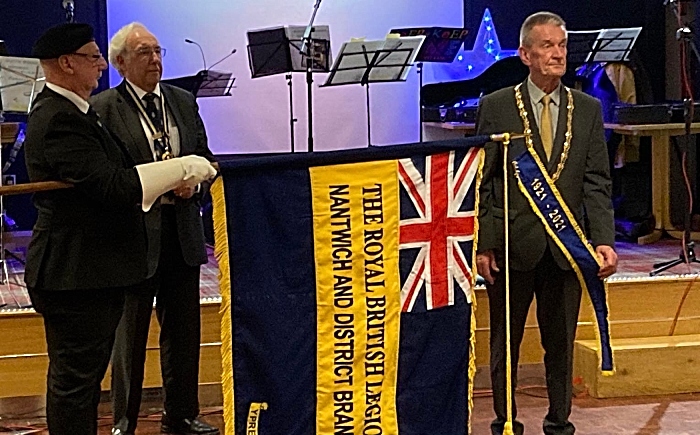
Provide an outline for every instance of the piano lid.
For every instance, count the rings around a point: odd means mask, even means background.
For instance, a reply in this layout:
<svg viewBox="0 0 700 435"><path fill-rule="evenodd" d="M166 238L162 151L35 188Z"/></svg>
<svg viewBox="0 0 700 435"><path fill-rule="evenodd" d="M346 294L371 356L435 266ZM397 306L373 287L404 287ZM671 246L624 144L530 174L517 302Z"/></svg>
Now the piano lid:
<svg viewBox="0 0 700 435"><path fill-rule="evenodd" d="M515 85L525 80L529 73L528 67L524 65L519 57L511 56L497 61L486 69L483 73L472 79L424 85L421 90L421 101L423 106L436 106L453 103L464 99L477 98L502 88Z"/></svg>

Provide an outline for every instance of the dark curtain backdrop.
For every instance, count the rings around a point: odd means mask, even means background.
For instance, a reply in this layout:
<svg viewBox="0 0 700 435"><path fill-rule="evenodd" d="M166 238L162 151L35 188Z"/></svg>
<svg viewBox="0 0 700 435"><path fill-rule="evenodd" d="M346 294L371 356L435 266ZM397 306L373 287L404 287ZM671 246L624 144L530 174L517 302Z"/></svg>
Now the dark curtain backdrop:
<svg viewBox="0 0 700 435"><path fill-rule="evenodd" d="M0 39L5 41L9 54L13 56L30 56L33 43L45 30L54 25L67 22L61 0L0 0ZM95 29L96 41L105 56L107 55L108 40L107 35L107 14L106 0L74 0L75 8L74 21L92 25ZM100 89L107 89L109 82L107 69L103 74L100 84Z"/></svg>
<svg viewBox="0 0 700 435"><path fill-rule="evenodd" d="M472 46L485 7L489 8L493 16L501 46L509 49L518 47L520 26L526 17L535 12L545 10L559 14L567 23L567 28L571 30L588 30L605 28L642 26L643 30L635 46L638 55L648 74L655 101L663 101L665 93L665 12L663 0L591 0L585 1L575 0L530 0L526 2L514 2L510 0L465 0L465 26L472 30L471 39L466 42L468 48Z"/></svg>
<svg viewBox="0 0 700 435"><path fill-rule="evenodd" d="M30 56L33 43L48 27L67 21L61 0L0 0L0 39L5 41L10 56ZM106 0L74 0L75 8L74 21L91 24L95 29L96 41L105 56L107 55L108 40L107 33ZM36 213L31 201L31 195L26 194L7 197L4 201L7 214L17 226L12 230L31 230L36 219ZM29 182L24 161L24 150L20 148L15 161L3 175L14 175L17 183ZM12 153L12 144L3 147L1 156L3 165ZM100 89L107 89L109 85L108 70L105 70L100 81ZM25 116L6 114L6 120L21 122L26 120Z"/></svg>

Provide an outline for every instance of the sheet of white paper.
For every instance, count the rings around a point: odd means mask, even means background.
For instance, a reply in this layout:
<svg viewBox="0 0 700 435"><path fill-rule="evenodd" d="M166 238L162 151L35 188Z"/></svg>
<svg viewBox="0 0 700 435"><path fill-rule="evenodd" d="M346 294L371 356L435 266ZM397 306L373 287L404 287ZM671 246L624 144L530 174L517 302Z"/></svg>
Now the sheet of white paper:
<svg viewBox="0 0 700 435"><path fill-rule="evenodd" d="M27 113L31 108L31 104L35 96L43 89L44 83L44 73L41 67L38 59L15 57L0 57L0 95L2 99L2 109L6 112L16 112Z"/></svg>
<svg viewBox="0 0 700 435"><path fill-rule="evenodd" d="M285 33L293 48L291 52L292 67L294 71L303 71L307 68L303 61L300 51L302 47L302 40L307 26L290 25L285 27ZM330 41L330 31L328 25L316 25L312 27L311 37L312 41ZM315 63L318 65L325 65L324 53L320 53L321 48L318 48L319 53L315 53ZM328 45L328 65L332 65L332 54L330 50L330 42Z"/></svg>
<svg viewBox="0 0 700 435"><path fill-rule="evenodd" d="M643 27L635 27L633 28L618 28L568 32L569 44L568 48L571 56L586 56L583 58L579 58L579 61L586 62L608 62L625 61L629 60L629 54L637 39Z"/></svg>
<svg viewBox="0 0 700 435"><path fill-rule="evenodd" d="M636 27L633 28L602 29L598 37L598 47L603 49L596 52L591 61L627 61L631 49L634 45L643 27Z"/></svg>

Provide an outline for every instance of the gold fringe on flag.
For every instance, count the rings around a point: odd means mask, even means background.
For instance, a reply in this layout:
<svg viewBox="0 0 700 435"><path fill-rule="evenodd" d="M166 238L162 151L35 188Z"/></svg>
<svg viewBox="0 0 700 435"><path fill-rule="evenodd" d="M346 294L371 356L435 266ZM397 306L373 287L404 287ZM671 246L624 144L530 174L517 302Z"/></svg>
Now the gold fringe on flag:
<svg viewBox="0 0 700 435"><path fill-rule="evenodd" d="M210 190L212 198L215 245L215 256L217 260L219 269L219 283L221 298L220 314L221 318L221 346L222 368L222 384L224 411L225 435L234 435L235 429L234 385L233 372L232 315L231 300L232 296L230 267L229 260L229 236L227 232L227 217L223 181L220 175L212 185Z"/></svg>
<svg viewBox="0 0 700 435"><path fill-rule="evenodd" d="M483 167L485 159L485 152L482 148L479 152L479 158L480 160L476 178L475 193L474 218L474 235L472 255L472 274L473 280L471 288L471 298L472 304L470 318L470 333L468 379L468 421L467 434L472 434L472 415L474 406L473 399L473 387L475 375L477 370L475 353L476 351L476 314L477 304L475 288L478 272L476 264L476 256L478 244L478 240L479 222L478 218L479 214L479 190L483 174Z"/></svg>

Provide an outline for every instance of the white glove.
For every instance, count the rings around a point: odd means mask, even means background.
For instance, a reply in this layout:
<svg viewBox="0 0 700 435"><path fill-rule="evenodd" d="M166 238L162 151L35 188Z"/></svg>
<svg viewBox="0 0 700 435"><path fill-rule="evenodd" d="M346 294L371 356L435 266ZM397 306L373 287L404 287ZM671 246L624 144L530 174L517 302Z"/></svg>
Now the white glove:
<svg viewBox="0 0 700 435"><path fill-rule="evenodd" d="M183 180L190 186L194 187L204 181L212 179L216 176L216 170L206 158L195 155L188 155L178 158L181 160L185 173Z"/></svg>
<svg viewBox="0 0 700 435"><path fill-rule="evenodd" d="M213 178L216 174L216 170L211 165L209 161L200 156L193 155L190 155L162 161L142 164L135 167L141 182L142 190L142 211L147 212L161 195L181 185L184 181L186 185L195 186L203 181Z"/></svg>

